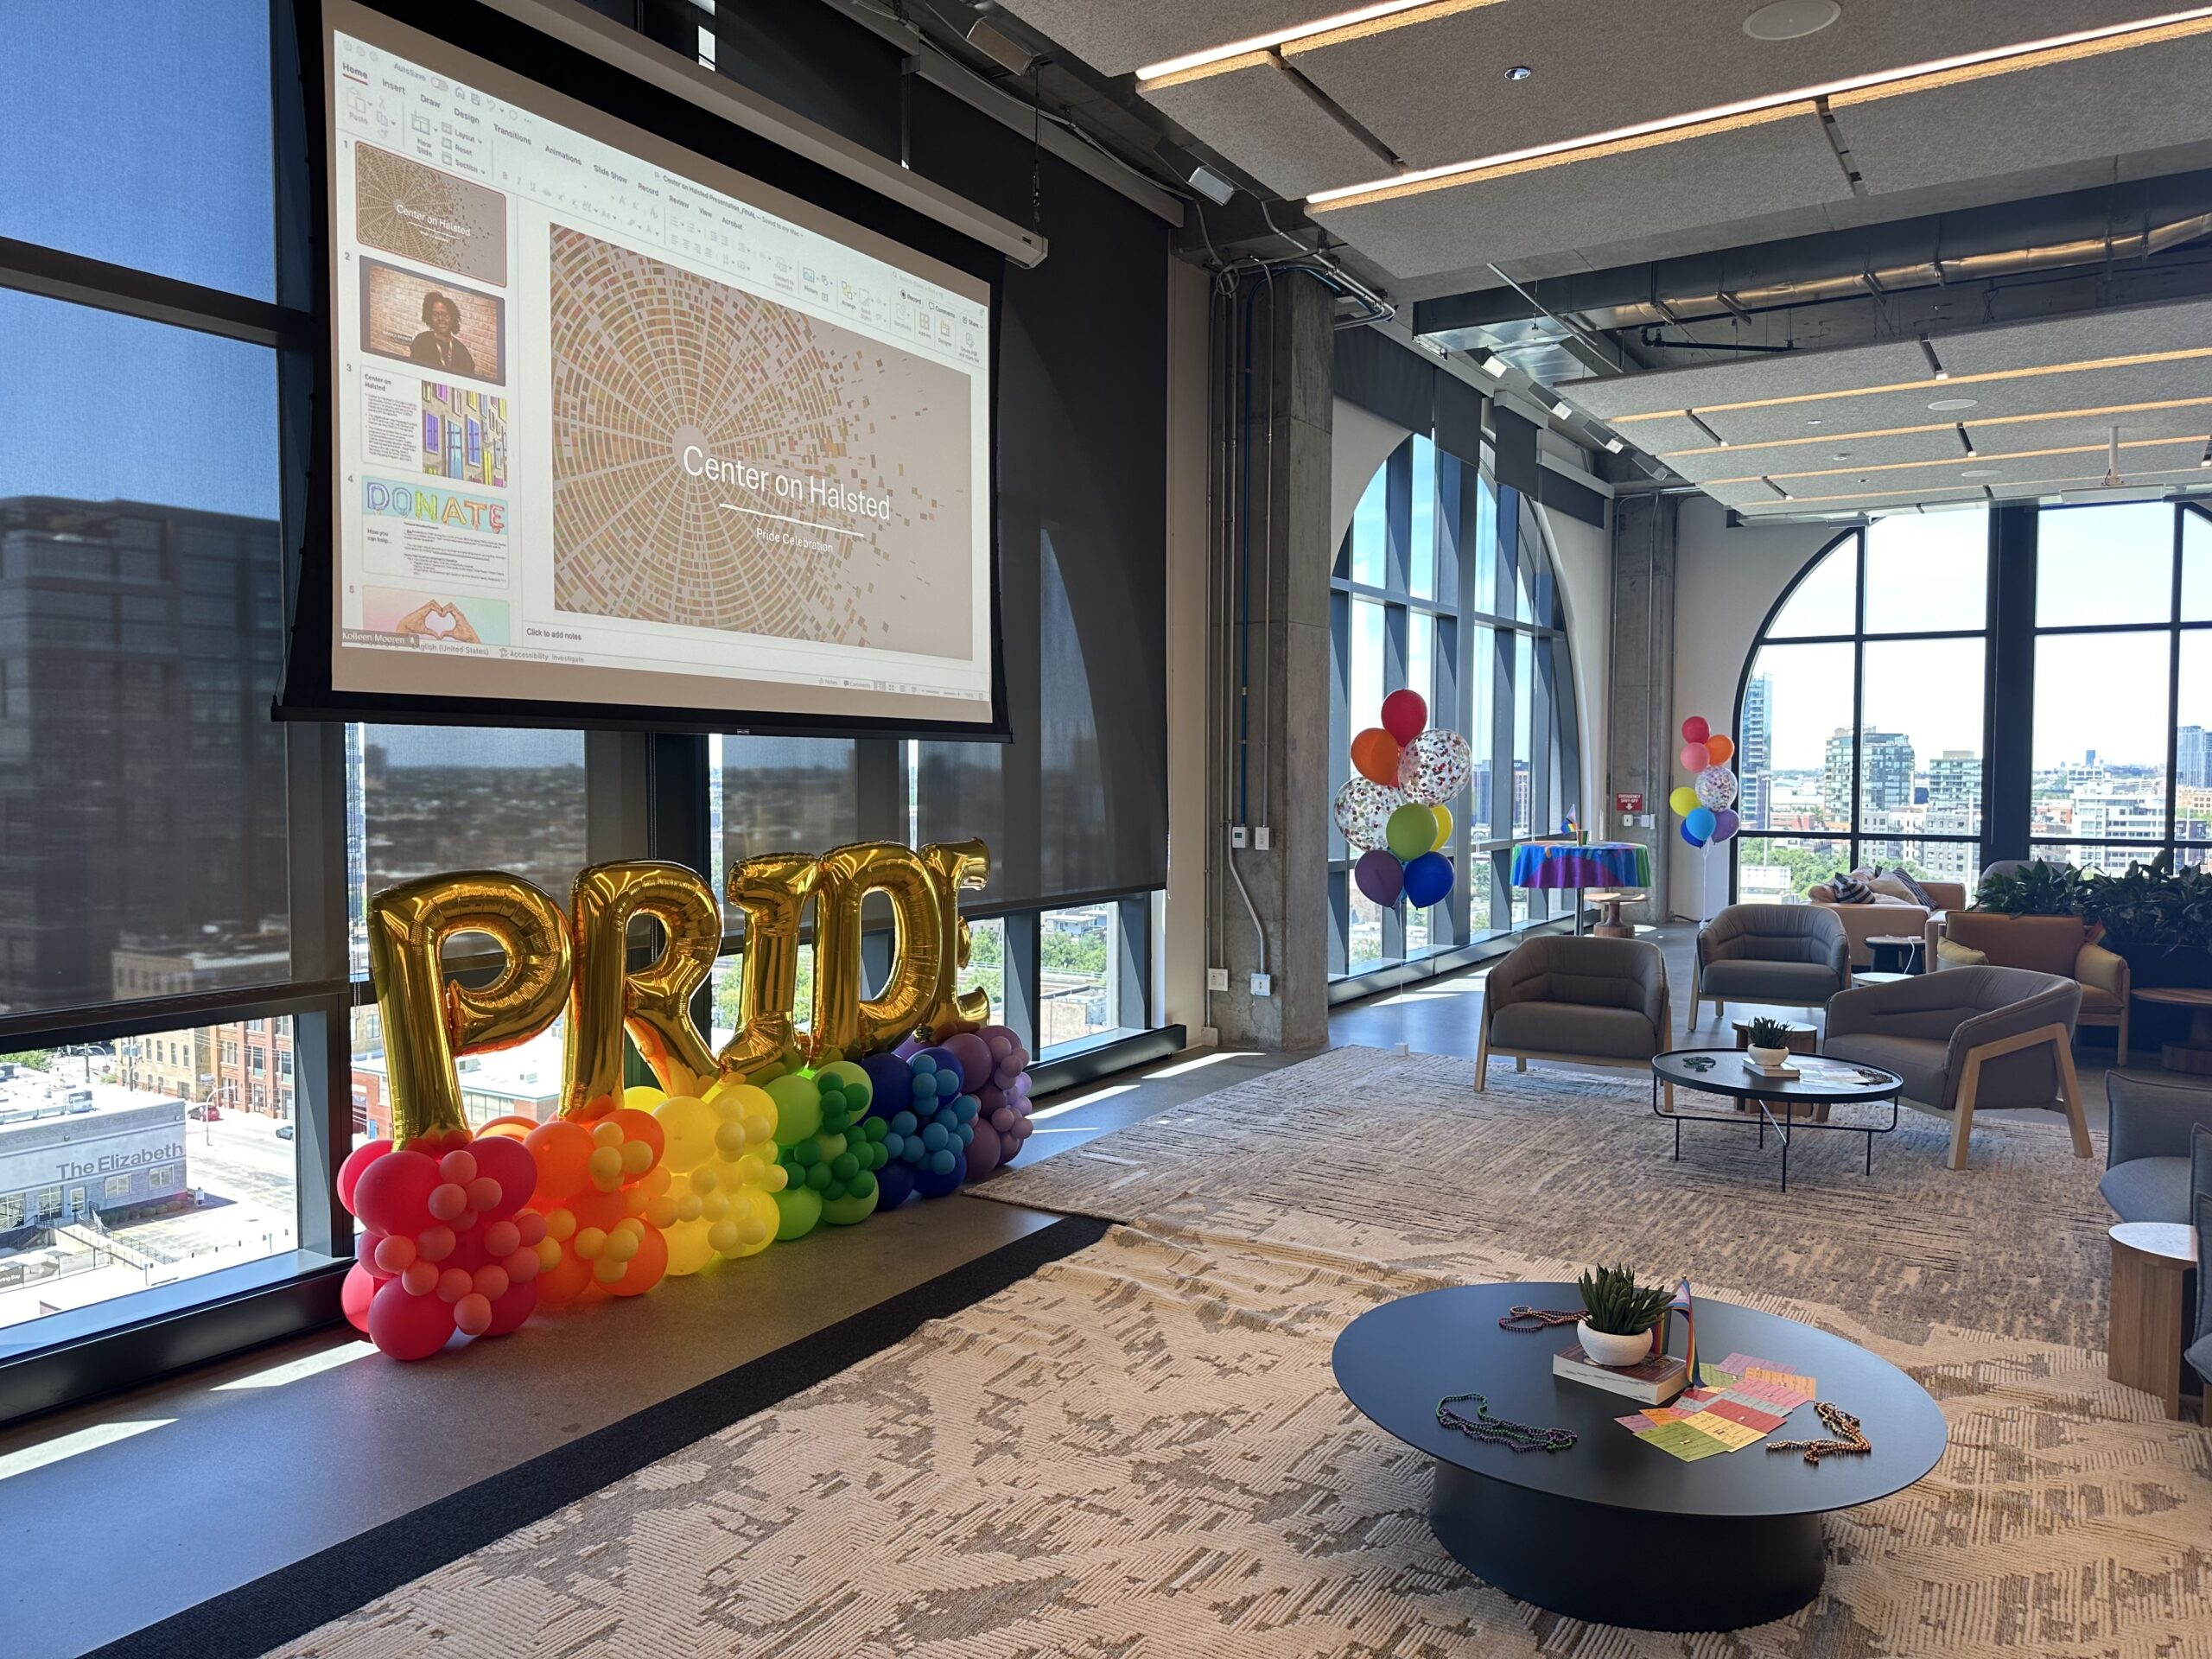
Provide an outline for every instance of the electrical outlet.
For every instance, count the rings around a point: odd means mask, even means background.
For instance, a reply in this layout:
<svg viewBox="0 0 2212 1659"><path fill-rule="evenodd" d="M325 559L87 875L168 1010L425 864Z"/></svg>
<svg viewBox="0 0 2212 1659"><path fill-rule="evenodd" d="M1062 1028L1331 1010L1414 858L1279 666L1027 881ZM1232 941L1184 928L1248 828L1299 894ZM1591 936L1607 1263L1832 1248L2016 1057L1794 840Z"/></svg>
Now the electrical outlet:
<svg viewBox="0 0 2212 1659"><path fill-rule="evenodd" d="M1271 841L1270 829L1267 826L1262 825L1255 828L1253 845L1255 850L1267 851L1270 849Z"/></svg>
<svg viewBox="0 0 2212 1659"><path fill-rule="evenodd" d="M1206 990L1215 992L1226 992L1229 988L1229 976L1226 968L1208 968L1206 974Z"/></svg>
<svg viewBox="0 0 2212 1659"><path fill-rule="evenodd" d="M1233 849L1243 849L1247 844L1247 827L1242 824L1236 824L1231 827L1230 835L1230 844Z"/></svg>
<svg viewBox="0 0 2212 1659"><path fill-rule="evenodd" d="M1271 997L1271 976L1262 973L1253 973L1250 977L1250 994L1256 997Z"/></svg>

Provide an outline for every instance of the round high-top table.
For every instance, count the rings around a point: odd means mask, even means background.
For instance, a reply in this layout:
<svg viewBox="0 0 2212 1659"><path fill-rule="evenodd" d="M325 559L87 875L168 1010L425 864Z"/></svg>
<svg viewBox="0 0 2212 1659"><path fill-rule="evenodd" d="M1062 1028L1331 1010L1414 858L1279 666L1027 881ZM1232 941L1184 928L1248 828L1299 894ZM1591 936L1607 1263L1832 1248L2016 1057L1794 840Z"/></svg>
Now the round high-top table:
<svg viewBox="0 0 2212 1659"><path fill-rule="evenodd" d="M1648 887L1651 880L1649 849L1637 842L1579 842L1569 841L1533 841L1514 847L1510 869L1511 886L1531 889L1576 891L1575 931L1579 936L1584 930L1582 890L1590 887L1612 888Z"/></svg>
<svg viewBox="0 0 2212 1659"><path fill-rule="evenodd" d="M1524 1601L1567 1616L1634 1628L1674 1630L1734 1630L1784 1617L1813 1599L1827 1566L1821 1515L1869 1503L1910 1486L1933 1468L1947 1445L1947 1424L1932 1398L1901 1370L1853 1344L1794 1320L1701 1297L1695 1306L1700 1354L1711 1361L1739 1351L1816 1379L1820 1396L1859 1418L1872 1452L1830 1456L1810 1466L1798 1452L1766 1450L1767 1441L1687 1463L1638 1440L1614 1420L1640 1409L1632 1399L1553 1376L1551 1357L1574 1340L1568 1327L1523 1334L1498 1328L1510 1306L1579 1307L1579 1290L1570 1283L1461 1286L1416 1294L1370 1310L1339 1335L1332 1361L1338 1382L1352 1404L1389 1433L1435 1460L1428 1518L1444 1549L1483 1580ZM1478 1442L1437 1423L1438 1401L1471 1390L1484 1393L1495 1416L1575 1433L1576 1444L1555 1453ZM1810 1403L1799 1407L1770 1440L1827 1439L1828 1433Z"/></svg>

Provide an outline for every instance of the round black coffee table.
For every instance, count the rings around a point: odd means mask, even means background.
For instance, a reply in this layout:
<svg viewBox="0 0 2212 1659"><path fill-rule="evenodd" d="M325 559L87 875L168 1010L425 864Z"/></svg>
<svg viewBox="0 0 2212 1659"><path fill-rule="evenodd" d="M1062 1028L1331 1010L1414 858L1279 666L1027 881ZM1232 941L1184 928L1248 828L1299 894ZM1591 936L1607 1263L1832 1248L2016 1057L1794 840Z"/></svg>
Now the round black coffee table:
<svg viewBox="0 0 2212 1659"><path fill-rule="evenodd" d="M1902 1077L1885 1068L1811 1056L1790 1056L1792 1063L1802 1065L1808 1074L1791 1080L1760 1077L1745 1069L1744 1052L1730 1048L1667 1051L1651 1060L1653 1112L1675 1122L1675 1160L1680 1161L1682 1122L1756 1123L1762 1147L1770 1128L1779 1136L1781 1190L1787 1192L1789 1144L1793 1130L1857 1132L1866 1136L1866 1169L1870 1175L1873 1136L1897 1129ZM1691 1113L1675 1109L1672 1097L1677 1087L1747 1101L1758 1108L1756 1116ZM1827 1109L1837 1104L1886 1103L1890 1108L1888 1122L1827 1122ZM1821 1077L1810 1073L1826 1065L1859 1075L1847 1080ZM1817 1122L1798 1116L1799 1107L1819 1109Z"/></svg>
<svg viewBox="0 0 2212 1659"><path fill-rule="evenodd" d="M1360 1316L1338 1337L1332 1357L1335 1377L1351 1403L1388 1433L1435 1460L1429 1517L1439 1541L1455 1559L1488 1583L1534 1605L1570 1617L1639 1629L1694 1630L1738 1629L1783 1617L1808 1602L1821 1587L1826 1562L1821 1515L1893 1495L1928 1474L1944 1451L1948 1427L1930 1395L1894 1366L1847 1341L1787 1319L1700 1297L1695 1306L1700 1355L1714 1363L1738 1351L1815 1378L1820 1396L1859 1417L1872 1452L1827 1457L1816 1466L1760 1444L1687 1462L1639 1440L1614 1420L1641 1408L1630 1398L1553 1376L1551 1357L1574 1339L1571 1328L1515 1333L1496 1324L1512 1305L1576 1308L1580 1294L1572 1283L1459 1286L1397 1300ZM1440 1399L1480 1390L1496 1416L1576 1433L1577 1444L1557 1453L1475 1442L1435 1421ZM1827 1433L1810 1403L1798 1408L1772 1440L1822 1439Z"/></svg>

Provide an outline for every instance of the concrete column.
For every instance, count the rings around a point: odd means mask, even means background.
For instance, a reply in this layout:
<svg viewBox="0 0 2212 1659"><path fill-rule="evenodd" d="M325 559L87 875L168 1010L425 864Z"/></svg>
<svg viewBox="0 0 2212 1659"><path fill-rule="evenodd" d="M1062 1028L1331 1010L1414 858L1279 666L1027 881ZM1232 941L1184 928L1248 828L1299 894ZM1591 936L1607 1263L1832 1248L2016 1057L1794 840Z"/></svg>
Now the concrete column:
<svg viewBox="0 0 2212 1659"><path fill-rule="evenodd" d="M1650 901L1624 912L1630 919L1656 923L1668 918L1670 863L1678 842L1666 801L1675 775L1672 708L1678 501L1674 496L1623 495L1615 501L1612 550L1611 666L1606 728L1606 805L1619 793L1641 793L1649 826L1611 817L1618 838L1642 842L1651 849Z"/></svg>
<svg viewBox="0 0 2212 1659"><path fill-rule="evenodd" d="M1287 272L1241 293L1224 321L1230 365L1214 426L1226 458L1227 531L1216 552L1216 598L1212 645L1219 737L1214 768L1215 836L1212 963L1228 969L1229 989L1211 997L1221 1041L1273 1048L1316 1048L1326 1042L1331 655L1329 617L1333 368L1332 297L1314 279ZM1264 969L1272 982L1268 995L1253 994L1250 976ZM1246 847L1231 847L1231 826L1246 826Z"/></svg>

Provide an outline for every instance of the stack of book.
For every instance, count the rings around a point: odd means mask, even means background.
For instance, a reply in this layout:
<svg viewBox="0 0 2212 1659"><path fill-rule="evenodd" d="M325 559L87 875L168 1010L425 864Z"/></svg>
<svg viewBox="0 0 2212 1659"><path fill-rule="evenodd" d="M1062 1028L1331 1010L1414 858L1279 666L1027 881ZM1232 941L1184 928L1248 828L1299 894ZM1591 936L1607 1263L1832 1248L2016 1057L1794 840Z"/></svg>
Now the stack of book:
<svg viewBox="0 0 2212 1659"><path fill-rule="evenodd" d="M1647 1405L1663 1404L1681 1393L1688 1383L1688 1368L1683 1358L1656 1352L1631 1367L1614 1368L1598 1365L1576 1344L1554 1355L1554 1375L1618 1394Z"/></svg>
<svg viewBox="0 0 2212 1659"><path fill-rule="evenodd" d="M1764 1065L1753 1059L1746 1052L1743 1056L1744 1067L1751 1076L1763 1080L1791 1080L1801 1077L1801 1071L1793 1060L1787 1060L1777 1065Z"/></svg>

